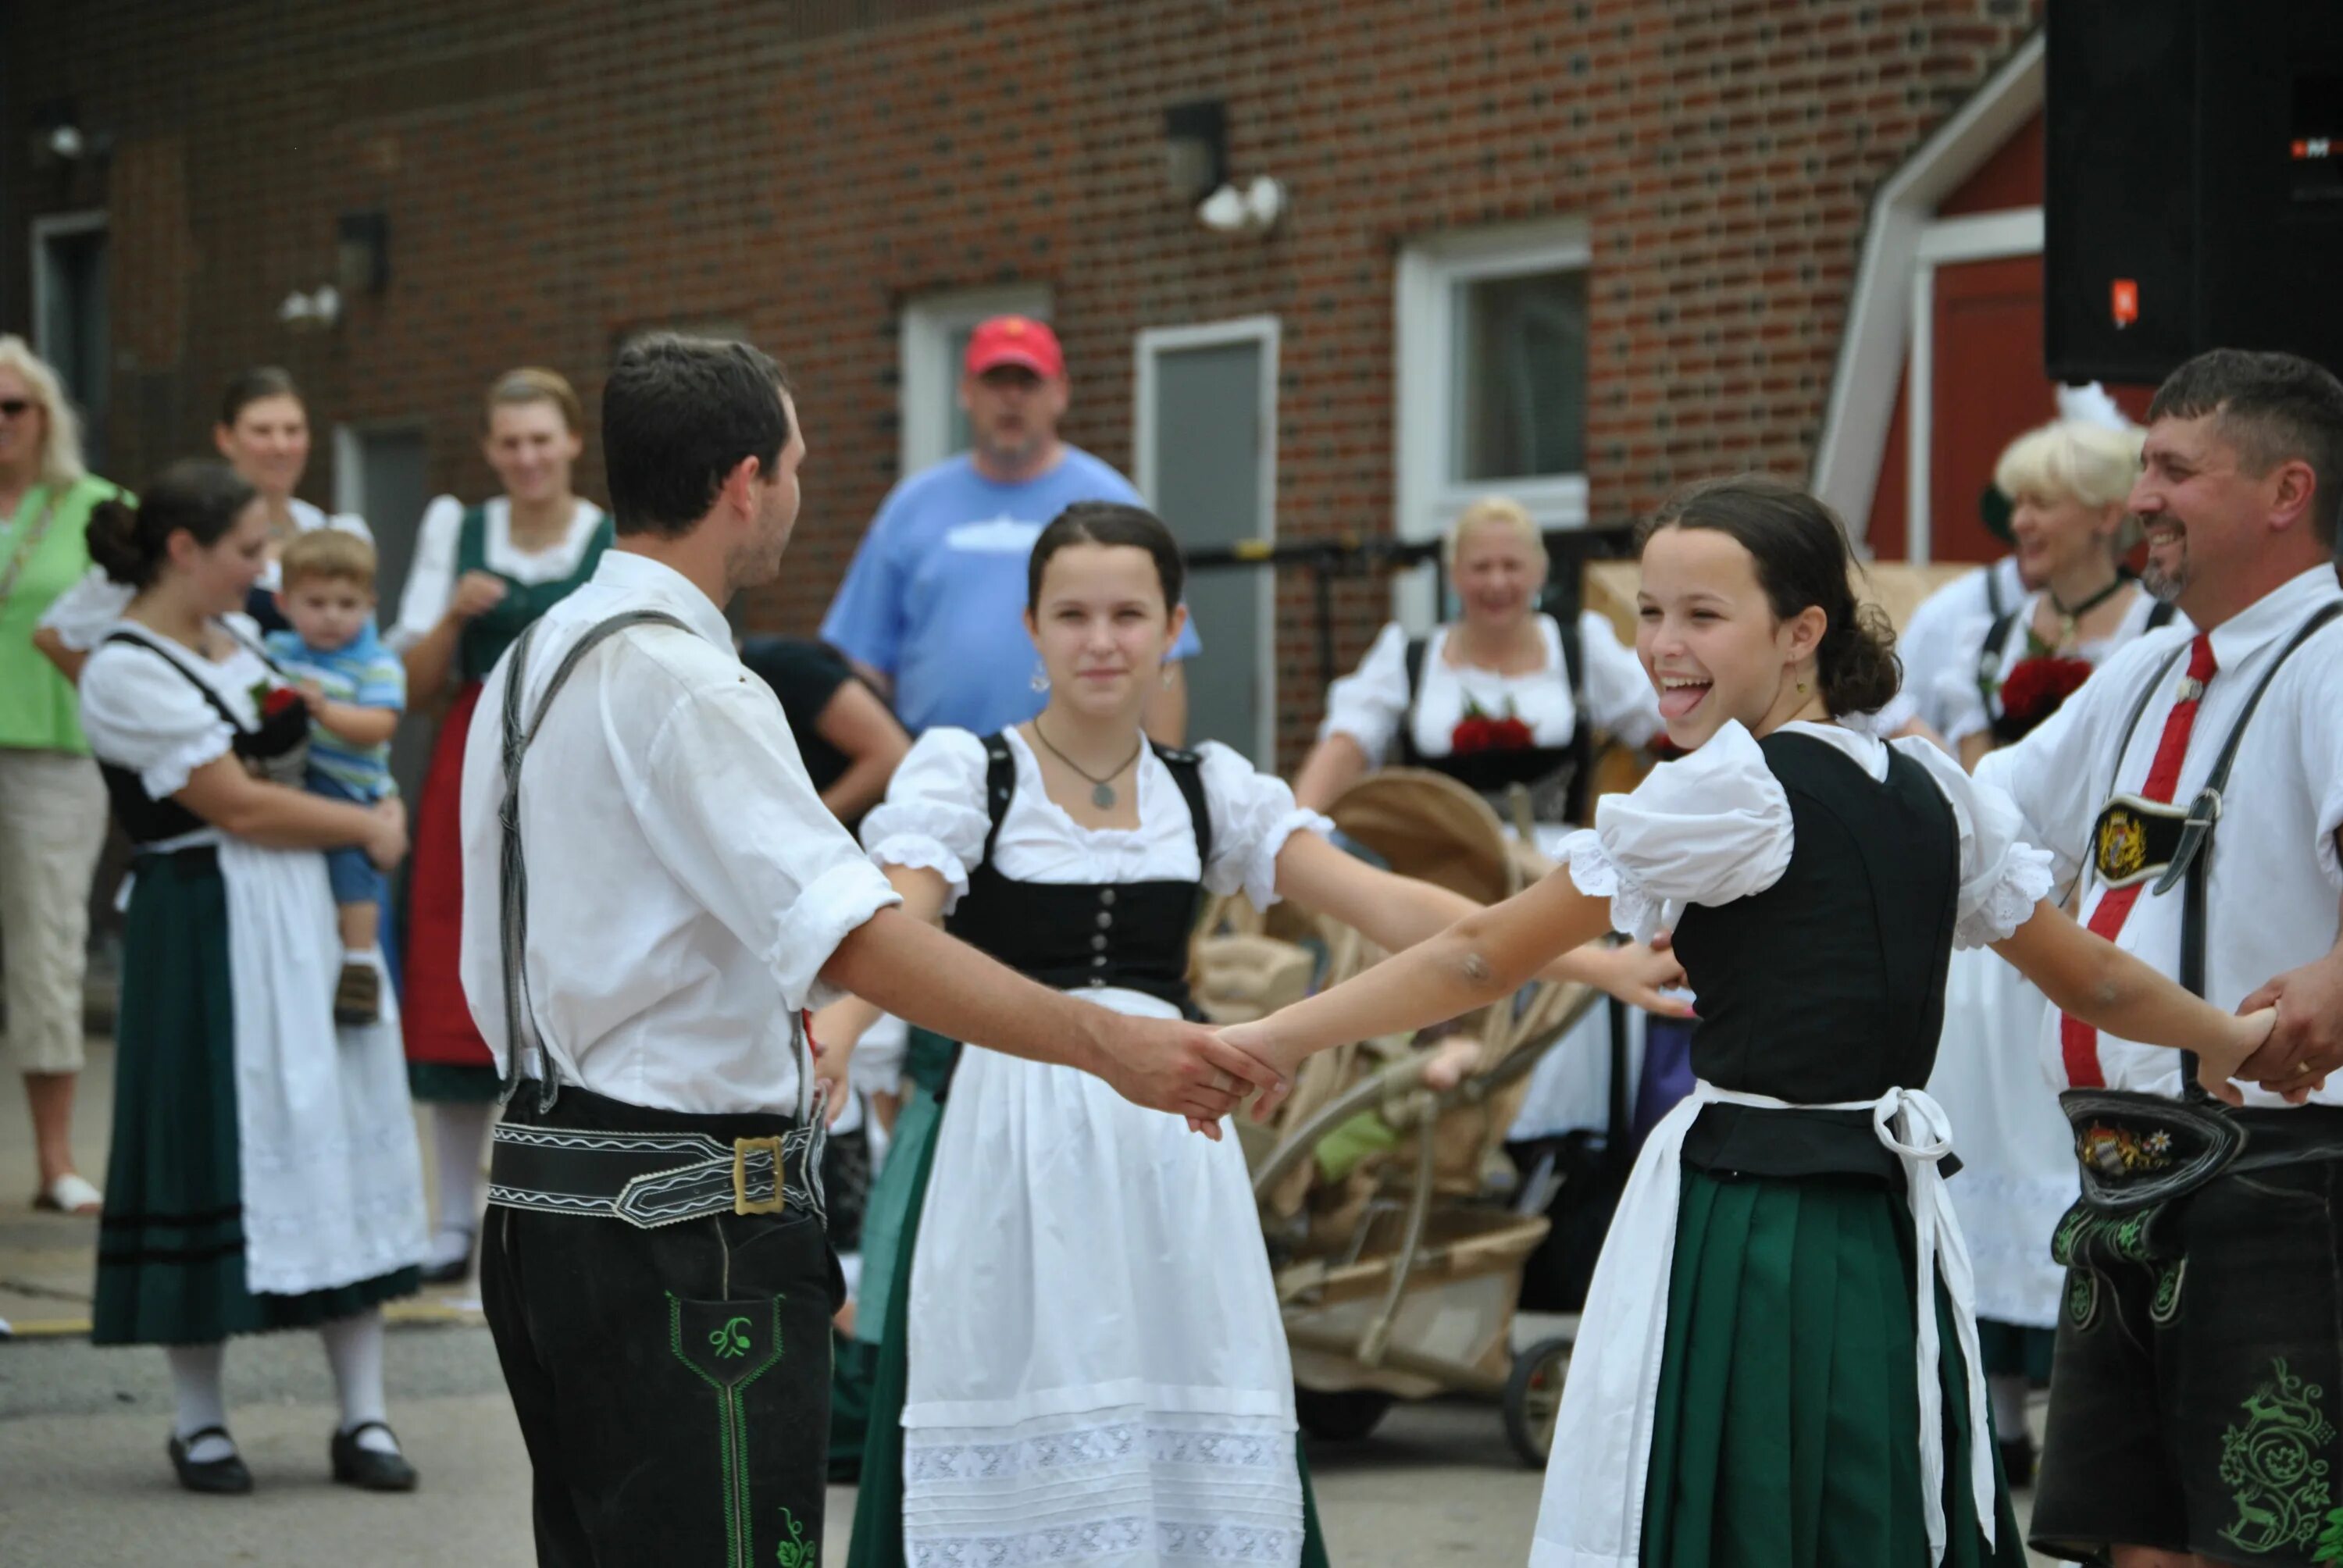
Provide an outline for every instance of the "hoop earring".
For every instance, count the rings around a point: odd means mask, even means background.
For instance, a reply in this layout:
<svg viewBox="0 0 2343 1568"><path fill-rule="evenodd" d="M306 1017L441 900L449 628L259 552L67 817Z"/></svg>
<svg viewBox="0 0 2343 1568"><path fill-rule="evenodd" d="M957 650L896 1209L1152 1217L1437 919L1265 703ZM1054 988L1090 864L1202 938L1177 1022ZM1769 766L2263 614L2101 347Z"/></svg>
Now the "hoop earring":
<svg viewBox="0 0 2343 1568"><path fill-rule="evenodd" d="M1029 683L1031 690L1037 693L1046 692L1050 689L1051 682L1045 668L1038 659Z"/></svg>

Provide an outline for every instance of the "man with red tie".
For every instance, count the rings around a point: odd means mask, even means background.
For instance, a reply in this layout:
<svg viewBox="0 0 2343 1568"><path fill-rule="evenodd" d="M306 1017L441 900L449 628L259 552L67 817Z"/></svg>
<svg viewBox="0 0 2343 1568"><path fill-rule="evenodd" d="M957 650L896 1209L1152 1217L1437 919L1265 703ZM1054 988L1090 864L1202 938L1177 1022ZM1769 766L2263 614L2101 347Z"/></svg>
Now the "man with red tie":
<svg viewBox="0 0 2343 1568"><path fill-rule="evenodd" d="M2343 598L2336 569L2337 516L2343 508L2343 382L2292 355L2217 349L2177 368L2157 393L2132 507L2147 529L2148 586L2203 630L2147 633L2110 658L2049 722L1980 763L1978 775L2010 790L2092 929L2221 1005L2278 1005L2269 1056L2310 1085L2343 1062ZM2068 1274L2031 1537L2038 1550L2131 1568L2198 1568L2220 1563L2314 1568L2343 1554L2343 1078L2298 1107L2254 1088L2234 1111L2197 1092L2171 1056L2051 1015L2046 1060L2075 1131L2085 1193L2052 1242Z"/></svg>

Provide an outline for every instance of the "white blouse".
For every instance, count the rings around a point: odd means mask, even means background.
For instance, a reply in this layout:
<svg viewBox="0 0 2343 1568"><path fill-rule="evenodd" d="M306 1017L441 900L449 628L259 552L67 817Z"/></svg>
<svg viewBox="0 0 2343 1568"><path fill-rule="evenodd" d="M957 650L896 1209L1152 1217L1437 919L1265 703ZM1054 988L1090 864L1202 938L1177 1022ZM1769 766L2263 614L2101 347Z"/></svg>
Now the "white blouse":
<svg viewBox="0 0 2343 1568"><path fill-rule="evenodd" d="M43 628L53 630L67 648L86 653L121 620L136 590L111 580L101 568L93 566L86 575L51 604L39 623ZM324 528L349 533L373 543L372 532L364 519L354 514L328 514L307 501L293 498L288 507L297 532L307 533ZM263 591L276 592L281 581L279 562L271 558L256 586Z"/></svg>
<svg viewBox="0 0 2343 1568"><path fill-rule="evenodd" d="M1788 798L1753 736L1737 722L1729 722L1693 754L1657 766L1631 794L1604 796L1596 805L1596 827L1571 834L1559 855L1581 892L1612 900L1614 925L1643 940L1674 927L1687 905L1716 907L1770 890L1786 870L1794 849L1794 820ZM1955 946L1972 949L2006 939L2026 921L2052 886L2051 856L2022 840L2023 823L2014 802L2000 789L1975 780L1939 749L1917 738L1886 741L1846 725L1801 721L1781 729L1824 740L1860 764L1877 781L1887 779L1890 746L1924 767L1954 811L1961 848Z"/></svg>
<svg viewBox="0 0 2343 1568"><path fill-rule="evenodd" d="M1411 734L1419 755L1442 758L1453 750L1453 734L1470 701L1490 716L1514 715L1530 727L1535 746L1558 749L1570 743L1578 720L1556 621L1543 614L1535 617L1545 651L1539 669L1512 676L1478 667L1453 667L1443 658L1450 627L1435 628L1427 640ZM1332 683L1320 739L1340 733L1353 739L1373 765L1383 765L1403 722L1410 719L1405 653L1410 636L1396 621L1384 627L1356 671ZM1629 746L1641 746L1662 728L1655 693L1634 653L1620 642L1607 618L1589 610L1580 616L1584 694L1594 723Z"/></svg>
<svg viewBox="0 0 2343 1568"><path fill-rule="evenodd" d="M258 642L258 628L241 615L225 618L242 636L233 652L216 663L155 634L136 632L148 646L99 645L85 667L79 687L80 718L93 753L103 761L135 771L148 796L159 801L179 792L195 770L228 752L236 732L186 678L190 674L212 690L250 729L261 721L252 692L277 682L272 668L244 639Z"/></svg>
<svg viewBox="0 0 2343 1568"><path fill-rule="evenodd" d="M1212 821L1212 863L1199 868L1192 814L1169 769L1149 748L1137 763L1139 827L1130 829L1084 828L1050 799L1037 760L1020 732L1004 731L1017 771L1016 791L994 844L996 868L1012 880L1045 884L1116 884L1151 880L1198 880L1216 894L1243 891L1258 909L1275 903L1276 859L1295 830L1332 832L1329 819L1297 806L1287 783L1258 771L1243 756L1215 741L1200 744L1201 779ZM983 857L990 819L986 805L987 759L980 739L968 730L946 727L929 730L915 743L891 779L886 799L867 815L862 839L877 864L934 869L948 883L946 911L955 907Z"/></svg>
<svg viewBox="0 0 2343 1568"><path fill-rule="evenodd" d="M1976 678L1984 643L1993 626L1992 617L1972 617L1960 631L1955 646L1970 653L1966 663L1956 658L1938 674L1938 710L1946 721L1942 732L1947 741L1956 745L1966 736L1988 731L1992 721ZM2101 665L2108 656L2146 631L2157 601L2143 589L2136 592L2120 622L2109 636L2080 641L2070 654L2094 666ZM2030 631L2042 595L2029 595L2016 610L1995 665L1995 682L2001 683L2027 655ZM2176 611L2167 624L2193 636L2194 626Z"/></svg>
<svg viewBox="0 0 2343 1568"><path fill-rule="evenodd" d="M385 638L400 652L430 633L446 612L455 588L461 522L468 507L457 497L444 494L431 501L418 527L417 545L401 597L397 618ZM531 585L566 578L577 570L604 516L601 508L582 498L578 500L566 533L558 542L534 553L517 548L510 533L510 501L500 495L485 502L484 561L488 569L519 583Z"/></svg>

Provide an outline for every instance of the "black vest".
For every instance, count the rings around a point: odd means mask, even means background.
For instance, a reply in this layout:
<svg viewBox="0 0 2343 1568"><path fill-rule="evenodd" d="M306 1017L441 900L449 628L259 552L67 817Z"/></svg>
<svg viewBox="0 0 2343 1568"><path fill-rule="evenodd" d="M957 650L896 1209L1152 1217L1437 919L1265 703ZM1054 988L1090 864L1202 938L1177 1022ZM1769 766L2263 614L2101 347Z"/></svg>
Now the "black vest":
<svg viewBox="0 0 2343 1568"><path fill-rule="evenodd" d="M233 730L230 752L256 771L298 788L300 765L306 757L310 718L306 704L297 702L262 719L257 728L247 728L215 689L153 637L127 630L116 630L103 640L143 649L181 674ZM210 824L172 799L156 799L147 793L138 772L99 759L99 766L116 819L133 845L141 846L179 838L203 829ZM228 628L231 635L276 670L265 650Z"/></svg>
<svg viewBox="0 0 2343 1568"><path fill-rule="evenodd" d="M1758 742L1792 809L1795 843L1787 869L1770 890L1719 907L1689 906L1674 930L1674 945L1698 999L1692 1062L1698 1076L1720 1087L1805 1104L1874 1100L1896 1086L1924 1088L1931 1074L1942 1023L1959 886L1959 835L1951 807L1924 767L1891 749L1884 783L1825 741L1787 731ZM1785 1177L1845 1171L1898 1177L1896 1161L1875 1140L1869 1112L1775 1111L1721 1104L1706 1107L1685 1141L1684 1160L1705 1169Z"/></svg>
<svg viewBox="0 0 2343 1568"><path fill-rule="evenodd" d="M970 874L969 887L944 924L950 933L1038 982L1060 990L1121 988L1153 996L1193 1016L1194 1008L1187 979L1189 944L1202 889L1199 882L1162 880L1116 884L1052 884L1020 882L1000 874L994 864L995 843L1016 787L1016 762L1004 736L996 733L982 739L988 756L987 804L990 820L982 863ZM1151 744L1182 794L1193 820L1200 868L1210 861L1212 830L1197 754Z"/></svg>
<svg viewBox="0 0 2343 1568"><path fill-rule="evenodd" d="M1544 818L1573 821L1584 819L1585 779L1592 753L1592 733L1584 710L1582 628L1573 618L1555 617L1564 660L1564 678L1573 699L1574 717L1572 739L1561 747L1532 747L1433 756L1423 753L1415 741L1414 726L1429 638L1413 638L1406 646L1404 658L1408 699L1396 731L1401 764L1439 771L1484 797L1501 797L1516 782L1531 789L1534 811Z"/></svg>

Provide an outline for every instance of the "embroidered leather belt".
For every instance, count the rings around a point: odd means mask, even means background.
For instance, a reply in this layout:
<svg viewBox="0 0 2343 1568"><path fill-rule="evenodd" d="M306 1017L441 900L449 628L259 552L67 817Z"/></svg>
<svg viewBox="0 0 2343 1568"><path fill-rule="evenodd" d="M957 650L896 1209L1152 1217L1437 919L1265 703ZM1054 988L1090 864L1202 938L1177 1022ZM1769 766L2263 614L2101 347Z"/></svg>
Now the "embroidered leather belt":
<svg viewBox="0 0 2343 1568"><path fill-rule="evenodd" d="M645 1230L724 1213L779 1213L793 1207L821 1217L819 1128L795 1127L778 1136L723 1140L707 1133L600 1131L501 1123L495 1129L489 1171L490 1204L568 1216L618 1219Z"/></svg>
<svg viewBox="0 0 2343 1568"><path fill-rule="evenodd" d="M2102 1211L2120 1213L2147 1209L2197 1190L2224 1174L2318 1160L2343 1160L2343 1118L2323 1107L2234 1113L2212 1101L2181 1101L2159 1095L2100 1090L2062 1091L2060 1103L2074 1131L2085 1205Z"/></svg>

